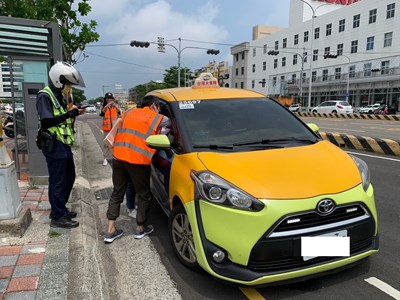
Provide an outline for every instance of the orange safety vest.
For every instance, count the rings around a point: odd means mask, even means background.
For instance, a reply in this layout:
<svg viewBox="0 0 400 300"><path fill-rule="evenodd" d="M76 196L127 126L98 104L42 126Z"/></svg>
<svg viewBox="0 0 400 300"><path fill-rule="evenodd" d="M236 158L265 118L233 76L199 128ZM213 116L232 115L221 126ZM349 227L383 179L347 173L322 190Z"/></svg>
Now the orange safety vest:
<svg viewBox="0 0 400 300"><path fill-rule="evenodd" d="M117 120L118 118L118 111L116 107L114 106L110 108L108 107L104 113L102 127L103 131L110 131Z"/></svg>
<svg viewBox="0 0 400 300"><path fill-rule="evenodd" d="M114 140L113 155L116 159L128 162L133 164L150 165L154 154L157 150L148 147L145 142L146 138L150 136L158 133L157 130L164 116L152 111L148 106L143 108L129 110L123 114L120 127L118 129Z"/></svg>

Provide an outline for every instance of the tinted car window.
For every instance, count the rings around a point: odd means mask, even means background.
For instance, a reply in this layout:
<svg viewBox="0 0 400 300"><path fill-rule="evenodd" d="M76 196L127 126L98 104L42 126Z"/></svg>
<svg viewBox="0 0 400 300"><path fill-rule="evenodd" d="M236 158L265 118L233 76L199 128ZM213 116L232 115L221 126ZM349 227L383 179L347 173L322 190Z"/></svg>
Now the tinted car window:
<svg viewBox="0 0 400 300"><path fill-rule="evenodd" d="M249 99L239 99L195 101L196 103L186 106L181 103L179 111L182 127L180 130L185 131L193 145L207 145L211 144L222 145L231 145L250 141L266 139L290 139L294 138L315 140L316 136L298 119L292 115L289 111L271 99L267 98L253 98Z"/></svg>

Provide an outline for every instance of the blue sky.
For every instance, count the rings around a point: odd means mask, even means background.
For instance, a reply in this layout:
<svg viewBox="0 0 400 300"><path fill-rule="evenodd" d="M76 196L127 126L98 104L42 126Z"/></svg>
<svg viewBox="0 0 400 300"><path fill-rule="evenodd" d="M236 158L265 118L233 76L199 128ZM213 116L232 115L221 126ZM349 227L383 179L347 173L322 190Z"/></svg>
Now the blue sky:
<svg viewBox="0 0 400 300"><path fill-rule="evenodd" d="M155 42L159 36L165 37L165 41L178 47L178 38L182 38L182 47L199 47L219 49L221 54L214 56L207 55L204 50L186 48L181 53L181 65L193 69L199 68L215 58L216 62L227 60L231 63L230 46L252 40L252 27L256 25L266 25L287 27L289 15L289 0L249 0L245 1L213 0L204 1L192 0L176 0L172 1L160 0L91 0L92 11L87 18L98 21L97 31L100 35L99 42L88 45L84 53L89 57L83 58L80 54L78 62L75 66L81 73L86 83L85 94L89 100L101 96L103 91L122 92L114 87L117 83L125 89L153 80L161 80L164 70L177 65L178 57L177 51L171 47L166 46L166 53L157 53L157 45L152 45L148 48L129 47L130 40L137 40Z"/></svg>

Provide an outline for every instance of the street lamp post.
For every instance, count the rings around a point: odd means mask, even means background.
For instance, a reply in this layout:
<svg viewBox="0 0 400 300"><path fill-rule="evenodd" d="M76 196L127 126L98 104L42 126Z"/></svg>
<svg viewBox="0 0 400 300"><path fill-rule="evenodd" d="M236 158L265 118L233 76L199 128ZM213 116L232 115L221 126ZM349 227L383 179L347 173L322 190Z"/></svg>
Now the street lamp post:
<svg viewBox="0 0 400 300"><path fill-rule="evenodd" d="M312 79L312 61L314 56L313 55L313 50L314 30L314 17L315 19L317 9L323 6L327 5L328 4L323 4L318 6L314 9L308 2L304 0L299 0L308 6L312 11L312 20L311 33L310 50L312 57L310 60L310 70L309 87L309 91L307 107L307 112L310 111L311 103L311 97Z"/></svg>
<svg viewBox="0 0 400 300"><path fill-rule="evenodd" d="M181 75L181 53L186 49L198 49L207 50L207 54L215 55L219 54L220 51L217 49L211 49L200 47L196 47L190 46L182 48L181 43L182 40L179 36L178 41L179 39L179 44L178 48L174 45L165 43L143 42L135 41L131 41L130 45L133 47L135 46L138 47L144 47L140 45L144 45L147 48L149 44L156 44L164 46L169 46L176 50L176 51L178 55L178 87L182 86L181 85L181 79L180 81ZM163 41L162 37L161 39L159 38L160 41ZM164 52L166 51L161 51Z"/></svg>

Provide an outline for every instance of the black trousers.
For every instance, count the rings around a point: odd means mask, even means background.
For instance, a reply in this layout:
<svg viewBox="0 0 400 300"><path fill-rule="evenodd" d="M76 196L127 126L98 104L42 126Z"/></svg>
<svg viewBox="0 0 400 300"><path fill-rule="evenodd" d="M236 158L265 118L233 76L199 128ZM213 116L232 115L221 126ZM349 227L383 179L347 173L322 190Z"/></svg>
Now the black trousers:
<svg viewBox="0 0 400 300"><path fill-rule="evenodd" d="M114 158L112 162L112 171L113 191L109 201L107 213L107 220L115 220L119 217L121 202L122 204L128 181L128 180L132 180L133 185L136 192L137 215L136 220L137 225L141 226L145 224L147 220L149 212L151 199L152 199L150 188L150 183L151 165L145 165L131 164Z"/></svg>

